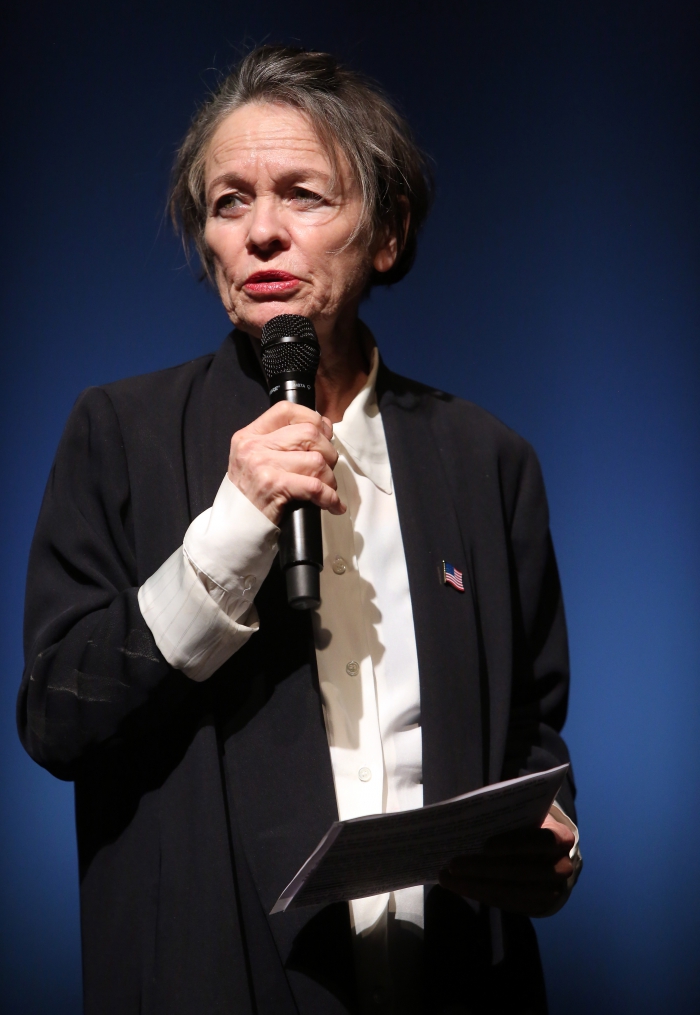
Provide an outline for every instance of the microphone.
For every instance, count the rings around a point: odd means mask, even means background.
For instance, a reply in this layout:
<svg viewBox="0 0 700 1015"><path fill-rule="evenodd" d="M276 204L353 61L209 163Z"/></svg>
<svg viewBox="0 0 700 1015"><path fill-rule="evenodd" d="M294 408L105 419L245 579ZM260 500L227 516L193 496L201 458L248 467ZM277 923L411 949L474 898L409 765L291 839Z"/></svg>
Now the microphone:
<svg viewBox="0 0 700 1015"><path fill-rule="evenodd" d="M271 405L284 400L315 409L315 377L320 358L320 348L312 322L301 315L283 314L273 318L262 328L261 347L262 366L267 379ZM323 555L320 508L311 502L293 501L286 505L280 526L279 549L280 564L285 574L288 602L291 607L301 610L317 608L320 604L320 572L323 567Z"/></svg>

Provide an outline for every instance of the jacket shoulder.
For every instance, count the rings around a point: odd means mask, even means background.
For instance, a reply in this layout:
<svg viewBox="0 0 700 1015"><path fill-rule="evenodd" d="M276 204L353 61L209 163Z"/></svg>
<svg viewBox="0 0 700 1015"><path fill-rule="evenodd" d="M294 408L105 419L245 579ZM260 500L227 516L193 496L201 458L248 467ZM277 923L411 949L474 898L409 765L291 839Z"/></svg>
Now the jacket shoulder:
<svg viewBox="0 0 700 1015"><path fill-rule="evenodd" d="M74 431L88 431L94 440L132 444L134 436L139 444L152 443L157 435L168 434L182 417L193 392L203 380L212 363L215 354L208 354L179 365L86 388L77 398L66 425L64 440Z"/></svg>
<svg viewBox="0 0 700 1015"><path fill-rule="evenodd" d="M524 504L530 500L546 512L546 499L540 465L536 454L529 442L488 411L472 402L398 375L385 371L381 381L380 408L392 404L401 411L392 413L401 429L401 418L406 414L418 414L432 433L433 443L444 465L444 475L454 490L456 503L475 503L485 496L491 505L499 504L509 525L514 517L518 503ZM420 427L414 434L415 439L420 440Z"/></svg>
<svg viewBox="0 0 700 1015"><path fill-rule="evenodd" d="M397 401L407 407L411 404L421 407L439 427L449 427L455 438L467 441L472 449L502 457L528 458L534 451L528 441L490 412L473 402L422 383L385 370L383 387L392 392Z"/></svg>
<svg viewBox="0 0 700 1015"><path fill-rule="evenodd" d="M166 405L174 408L188 393L196 383L204 377L212 364L215 354L211 353L178 365L156 371L130 377L105 384L92 389L87 389L83 396L94 391L102 392L112 403L117 410L121 407L139 403L153 410Z"/></svg>

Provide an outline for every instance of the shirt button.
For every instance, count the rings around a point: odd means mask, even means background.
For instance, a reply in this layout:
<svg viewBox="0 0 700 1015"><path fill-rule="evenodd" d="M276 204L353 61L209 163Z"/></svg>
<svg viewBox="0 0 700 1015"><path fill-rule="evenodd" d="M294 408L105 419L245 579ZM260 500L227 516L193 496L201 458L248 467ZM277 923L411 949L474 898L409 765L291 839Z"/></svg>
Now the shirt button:
<svg viewBox="0 0 700 1015"><path fill-rule="evenodd" d="M358 773L359 780L363 782L368 782L371 780L372 776L371 770L367 767L361 767Z"/></svg>
<svg viewBox="0 0 700 1015"><path fill-rule="evenodd" d="M332 563L332 569L336 575L340 575L344 574L347 569L346 561L340 556L336 556Z"/></svg>
<svg viewBox="0 0 700 1015"><path fill-rule="evenodd" d="M358 662L354 660L350 660L346 665L346 670L347 674L353 677L357 676L360 671L360 666Z"/></svg>
<svg viewBox="0 0 700 1015"><path fill-rule="evenodd" d="M247 575L244 579L244 591L250 591L253 587L255 585L256 579L254 575Z"/></svg>

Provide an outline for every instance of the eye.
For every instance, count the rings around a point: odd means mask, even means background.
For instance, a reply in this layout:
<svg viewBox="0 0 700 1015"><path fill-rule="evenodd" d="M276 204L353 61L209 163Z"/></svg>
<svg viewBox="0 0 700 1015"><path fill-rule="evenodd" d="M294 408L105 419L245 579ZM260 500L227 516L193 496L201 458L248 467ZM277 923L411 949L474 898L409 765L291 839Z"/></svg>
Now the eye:
<svg viewBox="0 0 700 1015"><path fill-rule="evenodd" d="M291 193L292 198L295 202L304 206L316 206L324 203L324 197L304 187L294 187Z"/></svg>
<svg viewBox="0 0 700 1015"><path fill-rule="evenodd" d="M221 195L215 202L214 207L214 214L227 217L239 211L243 206L243 202L241 196L236 193L229 193Z"/></svg>

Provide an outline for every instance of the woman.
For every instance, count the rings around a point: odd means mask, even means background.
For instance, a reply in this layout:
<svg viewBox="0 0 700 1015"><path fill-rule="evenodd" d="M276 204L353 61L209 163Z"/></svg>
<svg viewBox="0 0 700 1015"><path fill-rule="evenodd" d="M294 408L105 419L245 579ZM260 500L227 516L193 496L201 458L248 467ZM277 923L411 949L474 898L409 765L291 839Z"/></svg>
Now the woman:
<svg viewBox="0 0 700 1015"><path fill-rule="evenodd" d="M217 353L177 368L86 391L71 415L52 471L31 553L27 607L27 666L18 709L23 742L37 762L76 784L86 1011L104 1013L153 1012L545 1011L535 936L527 918L552 912L565 901L577 867L572 784L567 783L541 831L500 840L482 857L456 858L437 886L267 917L274 901L335 819L431 803L506 777L550 767L569 758L558 732L564 722L568 681L564 618L539 467L529 445L477 407L389 373L357 313L369 287L398 281L409 270L431 195L423 162L406 125L378 90L325 55L266 46L251 52L200 112L182 145L175 170L171 207L188 243L193 242L235 328ZM265 323L282 312L311 319L322 347L316 394L319 413L283 402L269 409L257 344ZM290 499L310 499L323 510L322 605L312 620L288 609L275 557L281 514ZM437 580L441 559L463 573L464 592Z"/></svg>

